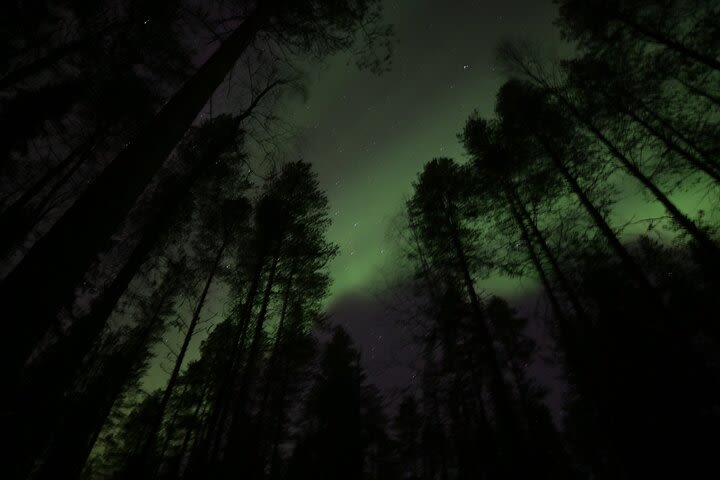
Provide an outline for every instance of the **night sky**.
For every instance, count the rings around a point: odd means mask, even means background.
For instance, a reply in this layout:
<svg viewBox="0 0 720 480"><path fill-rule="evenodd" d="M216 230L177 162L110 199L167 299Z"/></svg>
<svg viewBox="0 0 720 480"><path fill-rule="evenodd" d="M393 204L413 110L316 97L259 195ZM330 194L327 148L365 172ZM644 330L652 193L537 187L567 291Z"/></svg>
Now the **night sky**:
<svg viewBox="0 0 720 480"><path fill-rule="evenodd" d="M553 24L557 11L551 0L385 0L385 21L395 26L396 40L391 71L379 76L358 70L348 53L333 56L319 64L307 63L302 66L307 95L288 95L276 108L275 115L298 130L296 143L290 141L284 150L289 161L300 157L312 163L329 198L333 222L327 237L341 248L339 254L329 266L333 285L326 303L330 321L344 325L357 342L372 380L387 391L412 384L414 372L405 365L415 362L410 335L397 324L403 307L396 303L400 293L392 289L402 272L392 225L412 191L412 184L425 163L434 157L447 156L462 162L466 158L456 138L469 114L477 108L483 116L492 117L496 92L507 77L496 68L495 49L500 40L518 37L536 42L544 53L553 56L569 51ZM503 296L530 318L540 307L534 278L513 279L493 277L478 285L483 293ZM622 194L613 213L616 225L661 215L662 208L637 193L631 180L617 183ZM691 216L708 204L707 198L677 193L671 198ZM160 361L149 375L149 385L160 385L167 375ZM540 318L530 323L531 334L544 344ZM624 230L626 236L645 230L647 224L639 222ZM667 241L673 236L655 228L654 233ZM224 308L218 305L214 310L220 314ZM166 356L160 346L160 358Z"/></svg>
<svg viewBox="0 0 720 480"><path fill-rule="evenodd" d="M398 326L394 292L383 293L397 271L397 244L392 235L392 224L412 190L411 184L426 162L437 156L447 156L462 160L464 156L456 137L473 108L491 116L496 92L505 77L495 67L495 47L501 39L520 35L538 40L548 49L558 48L559 36L553 24L556 9L550 0L385 0L386 21L395 25L396 42L391 71L380 76L358 71L347 54L334 57L320 65L309 67L307 101L290 101L278 114L305 128L300 149L301 155L314 164L331 205L333 222L328 238L339 245L341 252L329 267L333 283L327 307L332 320L346 326L359 345L373 380L384 386L408 384L414 373L397 363L411 361L412 352L402 350L411 338ZM534 284L531 280L510 282L497 279L482 287L513 298L523 295Z"/></svg>
<svg viewBox="0 0 720 480"><path fill-rule="evenodd" d="M333 221L328 238L340 246L340 255L329 265L333 283L327 303L331 320L346 327L360 347L372 379L385 389L412 384L413 372L403 365L414 359L409 336L398 324L397 292L387 291L398 273L397 243L392 234L393 219L399 214L423 165L434 157L447 156L463 162L466 158L456 138L469 114L477 108L483 116L492 117L496 92L507 77L496 67L495 48L502 39L522 38L534 41L547 56L560 56L569 52L553 22L557 13L553 0L385 0L385 20L394 25L397 37L391 71L379 76L357 70L346 53L307 68L308 99L289 101L278 112L281 117L303 128L301 144L295 151L314 165L330 201ZM532 317L538 307L535 279L490 278L479 286L484 293L504 296L522 312ZM618 184L621 193L614 215L619 225L662 215L662 208L637 193L632 182L625 179ZM672 198L691 215L707 205L707 199L678 192ZM529 326L542 345L544 336L539 319ZM647 225L641 222L624 230L627 236L643 231ZM672 237L656 228L655 234L666 240Z"/></svg>
<svg viewBox="0 0 720 480"><path fill-rule="evenodd" d="M555 10L550 0L451 0L386 0L385 7L387 21L395 25L397 39L391 71L380 76L358 71L345 56L334 57L308 75L309 94L307 103L296 103L283 112L291 121L307 127L302 155L314 164L330 200L334 222L328 236L341 247L341 254L330 269L334 282L331 301L372 287L393 255L392 241L388 238L388 221L401 210L404 197L411 193L411 183L426 162L436 156L463 157L456 136L473 108L490 115L495 94L504 77L494 68L494 48L499 40L519 33L546 41L557 38L552 22Z"/></svg>

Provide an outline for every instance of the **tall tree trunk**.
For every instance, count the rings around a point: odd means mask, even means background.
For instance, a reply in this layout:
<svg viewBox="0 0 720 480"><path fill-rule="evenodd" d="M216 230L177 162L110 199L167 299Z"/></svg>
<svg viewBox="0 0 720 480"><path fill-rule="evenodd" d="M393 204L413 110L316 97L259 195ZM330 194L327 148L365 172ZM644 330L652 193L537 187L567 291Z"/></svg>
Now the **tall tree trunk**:
<svg viewBox="0 0 720 480"><path fill-rule="evenodd" d="M629 16L618 11L613 15L617 20L637 33L658 44L685 57L703 65L713 70L720 71L720 61L702 53L694 50L682 43L659 32L645 26Z"/></svg>
<svg viewBox="0 0 720 480"><path fill-rule="evenodd" d="M108 247L111 237L209 98L273 13L277 2L264 2L236 29L189 81L183 86L142 131L136 140L123 150L42 239L38 240L22 261L0 285L0 301L6 312L6 338L14 339L2 347L0 362L9 376L15 376L46 329L53 321L60 307L72 301L74 289L99 253ZM43 303L33 300L36 291L43 291Z"/></svg>
<svg viewBox="0 0 720 480"><path fill-rule="evenodd" d="M700 88L690 83L683 80L678 77L671 77L677 81L693 94L709 101L715 105L716 107L720 107L720 97L715 96Z"/></svg>
<svg viewBox="0 0 720 480"><path fill-rule="evenodd" d="M683 148L672 139L660 131L651 124L641 117L630 108L620 107L623 112L630 118L640 125L649 133L664 144L667 149L676 153L686 161L693 167L701 171L713 179L716 183L720 184L720 170L717 170L718 166L712 163L708 163L697 157L687 150Z"/></svg>
<svg viewBox="0 0 720 480"><path fill-rule="evenodd" d="M151 422L148 435L144 442L138 461L138 470L134 472L129 478L147 468L150 457L160 431L168 404L178 381L188 348L194 334L210 288L212 284L216 274L227 244L227 239L224 239L218 250L195 309L177 357L174 367L164 391L159 404L158 410Z"/></svg>
<svg viewBox="0 0 720 480"><path fill-rule="evenodd" d="M287 279L285 285L282 298L282 305L275 337L266 370L266 379L258 414L256 416L261 422L258 428L258 435L261 445L260 447L261 453L255 462L250 462L250 466L253 467L248 473L251 478L261 478L261 472L266 468L265 461L268 453L264 439L267 429L266 424L268 405L272 388L272 381L277 368L278 359L285 326L287 312L294 273L294 258L293 264L290 268L290 274ZM283 423L284 409L282 403L279 407L281 411L273 415L276 426L270 436L274 439L282 429ZM280 397L284 397L285 384L284 381L281 385ZM272 462L269 467L272 469Z"/></svg>
<svg viewBox="0 0 720 480"><path fill-rule="evenodd" d="M562 176L572 191L581 203L597 228L605 238L611 248L621 261L624 267L637 283L655 303L658 310L662 310L662 301L642 269L622 244L615 233L600 212L591 201L555 150L550 144L548 140L539 136L540 141L556 169Z"/></svg>
<svg viewBox="0 0 720 480"><path fill-rule="evenodd" d="M33 476L34 480L52 480L58 478L77 478L84 467L91 452L113 407L126 385L142 351L146 348L149 340L162 321L161 313L175 293L176 273L170 272L167 278L168 283L162 286L163 291L153 307L153 312L148 322L129 343L126 347L129 353L125 354L129 360L118 369L113 369L110 375L101 377L94 382L107 382L98 386L101 395L95 396L87 393L79 402L73 397L71 405L60 406L68 400L47 398L43 406L31 409L30 414L36 415L42 411L59 412L65 416L60 427L55 433L54 442L48 450L50 456L45 458L42 467ZM23 423L19 428L27 428L27 423ZM73 442L73 439L82 441Z"/></svg>
<svg viewBox="0 0 720 480"><path fill-rule="evenodd" d="M184 478L204 478L206 465L214 461L224 431L222 425L227 414L231 401L232 391L242 353L242 345L251 314L260 286L267 256L267 251L263 249L259 252L245 299L242 304L238 316L238 323L235 328L231 345L232 349L227 364L223 370L217 391L213 393L209 408L209 413L205 427L197 439L196 444L192 450Z"/></svg>
<svg viewBox="0 0 720 480"><path fill-rule="evenodd" d="M657 186L651 179L644 175L640 169L611 142L597 126L578 109L576 105L561 92L529 67L525 61L514 59L516 65L520 67L525 74L538 84L545 88L567 108L574 118L599 140L626 171L643 185L667 211L676 223L692 237L700 248L715 258L720 258L720 250L707 234L697 227L694 222L681 212Z"/></svg>
<svg viewBox="0 0 720 480"><path fill-rule="evenodd" d="M565 355L565 367L574 380L575 387L587 405L601 416L606 413L597 407L596 397L598 390L594 363L593 345L591 339L591 334L588 330L589 325L581 319L574 325L569 322L552 290L550 283L539 256L534 247L526 224L514 200L508 197L508 202L514 211L513 215L521 231L521 236L549 297L554 309L559 313L557 317L559 325L559 344ZM578 314L587 320L587 314L582 309ZM612 451L612 445L607 446L610 456L615 455ZM620 469L615 473L619 475ZM560 275L564 277L561 271Z"/></svg>
<svg viewBox="0 0 720 480"><path fill-rule="evenodd" d="M525 245L528 255L540 279L554 312L560 326L560 333L561 343L569 348L573 348L576 343L585 337L578 332L577 326L572 324L569 320L556 295L555 291L536 251L526 225L512 199L508 198L508 202L510 206L511 213L520 231L522 240Z"/></svg>
<svg viewBox="0 0 720 480"><path fill-rule="evenodd" d="M250 396L250 390L257 374L256 370L259 363L262 337L264 330L264 325L271 297L280 254L276 252L269 270L260 309L258 313L251 343L239 385L237 396L233 404L234 410L228 431L228 442L219 453L219 461L224 464L231 460L225 455L227 450L237 443L248 448L244 443L255 440L248 437L246 429L248 422L248 413L246 409ZM242 449L237 449L236 452L242 452ZM247 435L242 438L243 434Z"/></svg>
<svg viewBox="0 0 720 480"><path fill-rule="evenodd" d="M294 266L291 266L291 272L287 279L283 294L282 307L271 354L267 370L271 375L275 370L284 328L291 289L293 281L294 271ZM267 382L263 395L263 399L261 403L261 414L264 413L270 394L270 382Z"/></svg>
<svg viewBox="0 0 720 480"><path fill-rule="evenodd" d="M52 384L45 382L38 383L34 378L38 376L35 369L31 372L24 372L22 382L12 386L8 391L15 391L16 395L5 400L14 403L12 422L17 424L20 429L28 422L24 415L32 417L37 414L22 407L27 404L25 398L31 397L48 405L39 409L43 411L59 411L52 407L61 397L65 387L70 384L80 368L83 360L91 350L96 340L104 329L113 311L155 246L171 225L175 212L187 191L189 184L173 187L169 195L163 195L163 202L159 209L148 221L140 233L138 242L131 250L123 265L115 275L111 283L91 306L89 314L75 320L68 335L58 339L56 345L48 352L44 352L36 363L41 363L41 372L52 376L53 380ZM31 394L27 389L26 382L34 386Z"/></svg>
<svg viewBox="0 0 720 480"><path fill-rule="evenodd" d="M695 240L699 248L716 258L720 258L720 250L707 234L701 230L698 226L683 213L676 206L652 180L648 177L611 141L605 135L597 126L578 110L576 106L562 95L558 93L557 97L565 104L576 119L605 146L608 151L628 173L643 185L666 210L672 219Z"/></svg>
<svg viewBox="0 0 720 480"><path fill-rule="evenodd" d="M717 158L700 145L699 146L697 141L689 138L687 134L683 132L678 128L673 125L671 121L664 117L644 102L636 98L635 101L640 109L653 119L666 130L679 139L686 145L700 155L705 163L720 168Z"/></svg>
<svg viewBox="0 0 720 480"><path fill-rule="evenodd" d="M451 240L466 291L469 297L475 320L475 325L480 336L480 340L485 346L485 360L490 371L490 384L496 416L501 429L506 429L514 434L518 434L518 444L522 445L525 439L519 438L522 434L517 424L513 410L512 404L498 359L493 336L490 330L484 310L477 294L469 268L469 263L460 236L454 213L446 202L446 210L450 232Z"/></svg>
<svg viewBox="0 0 720 480"><path fill-rule="evenodd" d="M561 267L558 259L548 244L544 236L520 199L514 186L511 185L506 188L506 193L512 200L516 209L520 216L521 222L530 227L532 234L540 247L544 256L550 264L554 274L573 308L579 320L585 319L589 318L567 276Z"/></svg>
<svg viewBox="0 0 720 480"><path fill-rule="evenodd" d="M182 478L184 469L183 468L190 443L191 437L193 437L193 430L192 426L188 426L183 437L183 441L178 454L178 462L175 469L174 476L176 478ZM205 410L202 408L206 406L205 400L209 385L207 381L203 385L203 389L200 396L200 400L193 411L192 418L199 421L204 416ZM195 439L197 437L201 428L199 428L195 433Z"/></svg>

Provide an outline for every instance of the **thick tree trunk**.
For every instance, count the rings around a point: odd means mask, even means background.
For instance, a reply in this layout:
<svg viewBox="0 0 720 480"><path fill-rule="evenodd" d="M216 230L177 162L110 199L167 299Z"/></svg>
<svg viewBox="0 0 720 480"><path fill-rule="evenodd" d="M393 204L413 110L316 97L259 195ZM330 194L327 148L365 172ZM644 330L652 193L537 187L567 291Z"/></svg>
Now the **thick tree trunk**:
<svg viewBox="0 0 720 480"><path fill-rule="evenodd" d="M0 286L0 301L6 312L6 338L13 338L2 349L1 364L10 377L14 377L48 326L52 324L60 307L71 302L75 288L97 256L109 246L113 234L175 146L180 140L214 91L271 16L275 2L263 3L228 38L199 70L173 97L144 129L137 139L124 149L43 238L39 240ZM34 300L37 290L43 292L43 303Z"/></svg>
<svg viewBox="0 0 720 480"><path fill-rule="evenodd" d="M175 188L167 195L163 195L163 203L158 211L147 223L143 230L139 233L140 237L137 244L133 247L121 268L115 275L112 282L91 307L90 313L76 320L67 336L59 338L56 345L38 359L45 373L53 377L52 385L45 382L38 383L34 379L38 373L25 372L23 382L28 382L33 386L33 393L29 393L26 386L19 384L8 390L16 390L15 408L18 425L23 425L26 421L20 412L26 411L22 406L27 404L26 398L31 397L43 401L47 405L53 405L61 396L63 391L76 375L84 359L91 350L97 338L105 328L108 320L113 311L155 246L170 226L174 214L189 186L185 184ZM28 411L26 415L35 416L34 412ZM42 407L41 412L51 407Z"/></svg>
<svg viewBox="0 0 720 480"><path fill-rule="evenodd" d="M84 161L86 154L91 151L97 142L105 133L107 129L100 129L75 148L61 161L52 167L33 184L19 197L0 214L0 232L4 232L0 237L0 258L5 257L9 252L11 248L27 237L30 230L36 223L38 213L42 211L47 203L46 199L57 189L57 185L64 184L68 172L75 172ZM29 211L28 205L64 171L68 171L63 177L57 180L39 203Z"/></svg>
<svg viewBox="0 0 720 480"><path fill-rule="evenodd" d="M582 310L576 313L583 316L574 326L565 316L553 291L546 273L532 243L530 233L514 201L510 198L508 202L514 211L513 215L519 228L530 257L537 270L555 311L560 313L557 317L559 325L559 343L565 355L567 371L571 374L577 390L582 396L584 401L600 415L604 413L597 409L596 402L597 389L595 368L593 360L593 347L588 326L583 320L588 318L586 313ZM562 272L558 273L562 276Z"/></svg>
<svg viewBox="0 0 720 480"><path fill-rule="evenodd" d="M77 478L84 467L90 454L115 403L125 387L140 354L147 345L149 339L162 320L161 312L174 294L174 278L170 278L170 283L155 304L151 318L129 345L128 362L118 370L113 369L111 376L99 378L96 382L108 382L99 386L100 395L96 396L87 393L78 405L75 399L70 399L72 403L63 407L57 404L68 401L51 397L43 398L44 405L30 410L28 415L32 414L37 415L38 411L58 411L64 415L61 426L55 434L54 442L48 450L50 456L45 458L42 467L33 476L34 480L52 480L58 478ZM27 428L27 423L20 425L20 428Z"/></svg>

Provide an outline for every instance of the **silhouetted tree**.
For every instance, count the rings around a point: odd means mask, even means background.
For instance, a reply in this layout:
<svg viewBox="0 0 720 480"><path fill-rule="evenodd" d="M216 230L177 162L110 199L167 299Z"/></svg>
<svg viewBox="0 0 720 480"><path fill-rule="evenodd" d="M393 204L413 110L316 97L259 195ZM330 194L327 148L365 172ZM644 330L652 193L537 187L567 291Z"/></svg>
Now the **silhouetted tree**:
<svg viewBox="0 0 720 480"><path fill-rule="evenodd" d="M71 300L73 289L98 254L106 249L111 236L158 171L171 151L179 142L209 98L239 58L260 32L279 32L277 40L290 48L322 54L349 47L356 29L364 25L370 10L376 6L375 1L312 2L306 5L298 5L279 0L246 7L240 16L242 20L216 51L161 109L142 131L108 166L54 225L33 247L3 282L0 296L13 318L20 316L31 318L31 322L10 322L19 329L12 334L15 343L2 351L8 358L2 362L13 375L33 348L46 325L50 324L59 307ZM31 284L45 291L45 302L28 312L29 303L20 300ZM383 34L376 29L366 28L368 32ZM246 111L244 117L255 107L251 104Z"/></svg>
<svg viewBox="0 0 720 480"><path fill-rule="evenodd" d="M360 364L360 355L355 349L349 336L341 327L335 327L331 338L322 351L315 380L309 393L303 416L303 424L288 467L287 479L322 478L378 479L389 477L382 474L383 470L374 457L378 453L382 453L378 448L386 447L385 421L377 393L373 387L365 383L365 375Z"/></svg>

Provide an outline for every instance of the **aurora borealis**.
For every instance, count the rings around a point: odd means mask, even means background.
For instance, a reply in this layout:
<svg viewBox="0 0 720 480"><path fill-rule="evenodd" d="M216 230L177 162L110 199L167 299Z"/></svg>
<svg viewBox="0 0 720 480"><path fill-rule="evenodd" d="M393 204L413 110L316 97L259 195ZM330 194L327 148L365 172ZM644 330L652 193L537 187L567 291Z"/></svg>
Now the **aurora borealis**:
<svg viewBox="0 0 720 480"><path fill-rule="evenodd" d="M703 478L716 469L720 423L720 159L720 10L716 0L127 0L10 0L0 21L0 198L0 288L6 343L2 350L6 393L0 409L8 444L2 477L23 480L193 480L242 478L248 480L439 480Z"/></svg>
<svg viewBox="0 0 720 480"><path fill-rule="evenodd" d="M479 0L454 0L448 3L431 0L386 0L385 18L395 26L396 42L391 71L378 76L354 68L347 53L307 69L307 102L294 97L280 111L290 122L303 127L300 148L301 155L314 164L331 204L333 222L327 238L340 246L339 254L330 265L332 284L326 307L333 320L346 326L365 353L364 359L380 384L397 385L412 381L412 370L391 365L397 361L397 352L410 341L398 325L386 290L398 273L398 261L392 223L401 210L423 165L433 157L447 156L464 162L465 155L456 137L470 112L477 108L482 116L493 116L494 95L507 76L496 67L495 48L505 38L527 38L548 54L560 56L568 50L553 23L558 11L551 0L511 0L503 2ZM617 188L622 192L614 212L618 224L628 224L624 235L642 232L649 226L643 219L662 217L662 207L637 192L634 181L621 176ZM532 311L537 283L533 277L511 278L494 276L480 282L483 292L508 297L523 311ZM712 199L700 193L687 194L680 190L671 195L681 208L694 216L700 208L712 213ZM654 233L661 241L670 241L671 235L656 227Z"/></svg>
<svg viewBox="0 0 720 480"><path fill-rule="evenodd" d="M330 303L345 295L359 294L387 279L393 269L393 242L390 222L398 214L422 165L434 156L446 156L462 159L463 153L456 137L469 113L476 108L485 114L491 114L495 94L504 77L494 66L494 50L499 39L519 34L542 39L551 47L557 35L551 23L556 13L551 1L514 0L506 2L473 1L389 0L385 2L385 16L396 29L396 43L391 71L379 76L357 70L345 56L334 57L308 75L308 102L293 101L292 109L284 112L292 122L307 128L301 155L317 167L322 185L328 195L334 217L328 238L340 246L340 253L330 267L333 283Z"/></svg>

